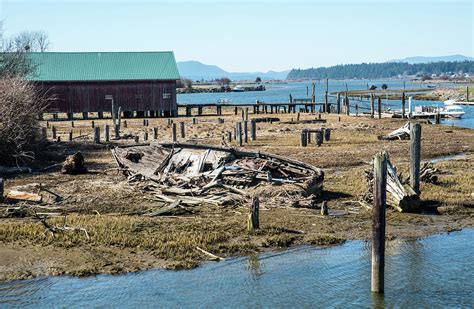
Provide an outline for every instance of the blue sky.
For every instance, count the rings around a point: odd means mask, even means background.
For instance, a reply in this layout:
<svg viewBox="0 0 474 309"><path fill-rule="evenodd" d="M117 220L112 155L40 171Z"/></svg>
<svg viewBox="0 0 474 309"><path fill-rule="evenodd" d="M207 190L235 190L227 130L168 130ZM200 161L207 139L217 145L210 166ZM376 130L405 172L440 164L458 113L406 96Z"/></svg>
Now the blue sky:
<svg viewBox="0 0 474 309"><path fill-rule="evenodd" d="M3 21L5 34L12 35L23 30L43 30L50 36L52 51L116 51L173 50L178 61L194 60L217 65L229 71L261 71L326 66L344 63L379 62L411 56L436 56L456 54L474 55L473 31L474 7L473 1L439 0L398 1L382 0L348 1L294 1L288 0L196 1L184 0L164 1L140 0L136 1L112 0L0 0L0 17Z"/></svg>

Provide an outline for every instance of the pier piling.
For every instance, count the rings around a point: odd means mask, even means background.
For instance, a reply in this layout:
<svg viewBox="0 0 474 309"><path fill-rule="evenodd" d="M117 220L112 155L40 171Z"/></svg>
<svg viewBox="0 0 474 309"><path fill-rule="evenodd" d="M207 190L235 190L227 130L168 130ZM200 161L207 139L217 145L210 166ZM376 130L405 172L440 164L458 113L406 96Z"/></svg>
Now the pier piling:
<svg viewBox="0 0 474 309"><path fill-rule="evenodd" d="M414 191L418 194L420 194L420 170L421 148L421 125L418 123L412 123L410 126L410 184Z"/></svg>
<svg viewBox="0 0 474 309"><path fill-rule="evenodd" d="M384 152L377 154L374 159L374 177L373 198L372 221L372 251L371 274L371 291L375 293L384 293L384 277L385 255L385 230L386 220L385 216L386 206L386 195L387 173L387 154Z"/></svg>

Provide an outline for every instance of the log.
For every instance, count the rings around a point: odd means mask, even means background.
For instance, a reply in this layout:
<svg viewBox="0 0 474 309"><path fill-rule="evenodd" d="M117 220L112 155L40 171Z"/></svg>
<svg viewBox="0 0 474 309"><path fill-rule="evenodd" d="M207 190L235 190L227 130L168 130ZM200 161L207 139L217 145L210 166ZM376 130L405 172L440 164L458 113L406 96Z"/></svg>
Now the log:
<svg viewBox="0 0 474 309"><path fill-rule="evenodd" d="M8 201L17 202L21 201L25 201L37 203L41 203L42 201L42 196L38 194L29 192L13 190L11 190L6 194L5 199Z"/></svg>
<svg viewBox="0 0 474 309"><path fill-rule="evenodd" d="M384 136L378 136L379 141L380 140L406 140L410 139L410 123L406 123L405 125L400 128L393 131Z"/></svg>

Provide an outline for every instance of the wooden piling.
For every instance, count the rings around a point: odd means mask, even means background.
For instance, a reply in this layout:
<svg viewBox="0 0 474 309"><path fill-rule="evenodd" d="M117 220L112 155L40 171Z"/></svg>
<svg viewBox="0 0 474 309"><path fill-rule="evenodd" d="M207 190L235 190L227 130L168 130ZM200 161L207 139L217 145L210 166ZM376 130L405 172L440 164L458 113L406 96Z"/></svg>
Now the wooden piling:
<svg viewBox="0 0 474 309"><path fill-rule="evenodd" d="M244 138L244 142L247 143L248 143L248 121L243 121L243 126Z"/></svg>
<svg viewBox="0 0 474 309"><path fill-rule="evenodd" d="M436 116L435 117L435 123L439 125L441 122L441 116L440 112L437 112Z"/></svg>
<svg viewBox="0 0 474 309"><path fill-rule="evenodd" d="M110 138L109 133L109 125L105 124L107 125L104 125L104 129L105 141L108 142L109 142Z"/></svg>
<svg viewBox="0 0 474 309"><path fill-rule="evenodd" d="M232 132L231 131L227 131L227 142L231 143L232 141Z"/></svg>
<svg viewBox="0 0 474 309"><path fill-rule="evenodd" d="M375 99L373 94L371 94L371 118L374 118L375 116Z"/></svg>
<svg viewBox="0 0 474 309"><path fill-rule="evenodd" d="M54 126L53 125L51 130L52 132L52 139L55 140L57 136L56 135L56 127Z"/></svg>
<svg viewBox="0 0 474 309"><path fill-rule="evenodd" d="M236 127L236 132L240 148L241 147L243 146L243 139L242 128L242 124L241 122L237 122Z"/></svg>
<svg viewBox="0 0 474 309"><path fill-rule="evenodd" d="M259 197L255 197L252 199L252 203L250 213L248 219L247 226L249 231L251 231L255 229L259 229Z"/></svg>
<svg viewBox="0 0 474 309"><path fill-rule="evenodd" d="M71 121L71 127L74 128L74 121Z"/></svg>
<svg viewBox="0 0 474 309"><path fill-rule="evenodd" d="M301 132L300 141L300 143L302 147L306 147L307 145L307 132L304 128Z"/></svg>
<svg viewBox="0 0 474 309"><path fill-rule="evenodd" d="M100 144L100 129L99 127L95 127L94 130L94 143L98 144L99 142Z"/></svg>
<svg viewBox="0 0 474 309"><path fill-rule="evenodd" d="M384 293L384 276L385 254L385 229L386 195L387 173L387 154L383 152L377 154L374 159L374 177L373 198L372 221L372 250L371 273L371 291L375 293Z"/></svg>
<svg viewBox="0 0 474 309"><path fill-rule="evenodd" d="M117 140L121 139L120 138L120 128L119 124L115 124L114 127L114 138Z"/></svg>
<svg viewBox="0 0 474 309"><path fill-rule="evenodd" d="M172 142L175 143L177 142L177 132L176 123L172 123Z"/></svg>
<svg viewBox="0 0 474 309"><path fill-rule="evenodd" d="M68 141L72 141L73 139L73 132L74 131L70 130L68 136Z"/></svg>
<svg viewBox="0 0 474 309"><path fill-rule="evenodd" d="M247 106L245 109L245 121L248 121L249 119L249 109Z"/></svg>
<svg viewBox="0 0 474 309"><path fill-rule="evenodd" d="M127 120L123 120L125 121L123 122L124 128L127 128L128 126Z"/></svg>
<svg viewBox="0 0 474 309"><path fill-rule="evenodd" d="M410 176L410 184L414 191L418 194L420 194L420 170L421 148L421 124L417 123L411 123L410 128L410 172L409 170Z"/></svg>
<svg viewBox="0 0 474 309"><path fill-rule="evenodd" d="M135 143L139 143L139 137L137 134L134 138Z"/></svg>
<svg viewBox="0 0 474 309"><path fill-rule="evenodd" d="M122 115L122 108L123 107L119 106L117 114L117 124L119 128L120 131L121 126L121 122L122 118L121 113Z"/></svg>
<svg viewBox="0 0 474 309"><path fill-rule="evenodd" d="M91 121L91 128L95 128L95 122L93 121Z"/></svg>
<svg viewBox="0 0 474 309"><path fill-rule="evenodd" d="M192 123L193 125L197 124L197 119L196 118L192 118Z"/></svg>
<svg viewBox="0 0 474 309"><path fill-rule="evenodd" d="M153 134L154 140L157 140L158 138L158 127L154 127L153 130Z"/></svg>
<svg viewBox="0 0 474 309"><path fill-rule="evenodd" d="M337 113L340 114L341 112L341 97L340 93L337 93Z"/></svg>
<svg viewBox="0 0 474 309"><path fill-rule="evenodd" d="M323 132L320 128L320 130L317 130L316 135L316 146L320 147L322 145L323 141Z"/></svg>
<svg viewBox="0 0 474 309"><path fill-rule="evenodd" d="M381 97L378 97L378 119L381 119L382 117L382 108Z"/></svg>
<svg viewBox="0 0 474 309"><path fill-rule="evenodd" d="M148 141L148 131L145 131L144 134L144 139L143 137L144 141Z"/></svg>
<svg viewBox="0 0 474 309"><path fill-rule="evenodd" d="M180 122L180 134L181 138L183 138L184 140L185 136L185 124L184 122Z"/></svg>
<svg viewBox="0 0 474 309"><path fill-rule="evenodd" d="M405 119L405 109L406 101L405 92L403 92L402 95L402 119Z"/></svg>
<svg viewBox="0 0 474 309"><path fill-rule="evenodd" d="M257 138L257 126L256 121L257 120L253 119L251 121L251 137L252 141L255 141Z"/></svg>
<svg viewBox="0 0 474 309"><path fill-rule="evenodd" d="M326 128L324 132L324 137L326 141L329 141L330 139L331 134L331 130L330 128Z"/></svg>

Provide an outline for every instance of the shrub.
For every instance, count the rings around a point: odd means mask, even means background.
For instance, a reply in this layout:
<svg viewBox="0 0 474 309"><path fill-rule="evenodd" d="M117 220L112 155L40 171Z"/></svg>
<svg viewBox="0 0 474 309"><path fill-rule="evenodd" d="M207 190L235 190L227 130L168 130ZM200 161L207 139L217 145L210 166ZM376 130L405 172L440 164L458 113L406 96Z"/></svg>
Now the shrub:
<svg viewBox="0 0 474 309"><path fill-rule="evenodd" d="M12 163L23 155L27 145L32 144L37 136L39 127L38 122L38 115L43 112L48 102L47 95L36 93L33 85L27 81L20 78L5 78L0 80L0 163Z"/></svg>

